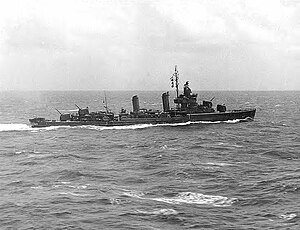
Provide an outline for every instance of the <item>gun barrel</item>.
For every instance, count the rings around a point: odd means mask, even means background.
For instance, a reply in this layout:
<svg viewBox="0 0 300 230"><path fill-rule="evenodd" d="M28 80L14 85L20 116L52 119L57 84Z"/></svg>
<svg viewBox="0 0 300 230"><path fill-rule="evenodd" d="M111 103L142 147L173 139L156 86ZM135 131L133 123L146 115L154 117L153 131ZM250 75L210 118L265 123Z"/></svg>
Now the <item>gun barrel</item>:
<svg viewBox="0 0 300 230"><path fill-rule="evenodd" d="M79 109L81 109L76 103L75 106Z"/></svg>
<svg viewBox="0 0 300 230"><path fill-rule="evenodd" d="M57 111L61 116L62 114L59 110L55 108L56 112Z"/></svg>

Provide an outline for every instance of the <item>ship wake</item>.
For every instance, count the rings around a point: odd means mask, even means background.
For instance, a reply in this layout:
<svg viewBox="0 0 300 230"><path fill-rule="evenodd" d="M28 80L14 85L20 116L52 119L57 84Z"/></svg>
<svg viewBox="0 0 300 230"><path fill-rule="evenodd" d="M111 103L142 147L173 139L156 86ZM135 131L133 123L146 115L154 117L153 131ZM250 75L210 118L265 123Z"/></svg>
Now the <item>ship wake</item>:
<svg viewBox="0 0 300 230"><path fill-rule="evenodd" d="M248 121L249 120L241 119L234 119L236 120L220 121L213 121L215 122L209 121L197 121L193 122L191 121L179 123L174 123L154 124L138 124L134 125L118 126L110 126L106 127L102 126L92 126L94 125L88 126L79 126L82 128L86 128L96 130L128 130L143 129L155 127L169 127L188 126L198 124L225 124L234 124L236 123Z"/></svg>
<svg viewBox="0 0 300 230"><path fill-rule="evenodd" d="M50 130L54 130L62 128L67 128L65 129L72 128L78 128L94 130L128 130L143 129L155 127L170 127L187 126L197 124L223 124L221 123L229 124L233 124L241 122L246 122L251 120L246 118L247 119L239 119L224 121L197 121L193 122L191 121L179 123L175 123L155 124L137 124L133 125L117 126L99 126L91 125L69 126L54 126L39 128L32 128L30 125L26 124L0 124L0 132L19 131L29 131Z"/></svg>
<svg viewBox="0 0 300 230"><path fill-rule="evenodd" d="M32 128L30 125L26 124L14 124L10 123L12 124L0 124L0 132L20 131L30 131L35 132L41 130L52 130L60 128L69 128L69 126L54 126L39 128Z"/></svg>

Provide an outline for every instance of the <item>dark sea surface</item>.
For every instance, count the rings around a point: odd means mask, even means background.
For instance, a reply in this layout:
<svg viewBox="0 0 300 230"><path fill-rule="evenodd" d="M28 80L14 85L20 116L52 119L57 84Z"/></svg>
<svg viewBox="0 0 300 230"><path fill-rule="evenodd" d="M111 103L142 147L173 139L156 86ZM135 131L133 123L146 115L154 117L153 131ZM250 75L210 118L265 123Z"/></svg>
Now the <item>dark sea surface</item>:
<svg viewBox="0 0 300 230"><path fill-rule="evenodd" d="M76 111L75 103L82 107L89 106L90 110L103 110L103 92L89 91L91 92L0 92L0 229L7 229L255 229L300 229L300 92L199 92L200 100L216 97L214 103L225 103L228 109L247 107L257 107L256 119L251 122L228 121L224 122L187 123L172 125L139 125L120 127L97 127L93 126L69 127L31 128L27 119L37 116L56 119L60 116L54 109ZM161 109L161 92L106 92L109 108L117 113L121 107L131 111L131 95L139 94L141 107Z"/></svg>

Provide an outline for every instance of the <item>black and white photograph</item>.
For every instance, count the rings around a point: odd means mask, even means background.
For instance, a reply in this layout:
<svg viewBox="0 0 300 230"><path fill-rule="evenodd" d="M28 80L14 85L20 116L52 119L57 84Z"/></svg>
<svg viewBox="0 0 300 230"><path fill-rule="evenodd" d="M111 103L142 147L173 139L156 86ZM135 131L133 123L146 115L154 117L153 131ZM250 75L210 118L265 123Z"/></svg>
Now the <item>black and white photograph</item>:
<svg viewBox="0 0 300 230"><path fill-rule="evenodd" d="M100 229L109 230L178 230L189 229L246 230L296 230L300 229L300 0L0 0L0 230L37 230L41 229L70 230Z"/></svg>

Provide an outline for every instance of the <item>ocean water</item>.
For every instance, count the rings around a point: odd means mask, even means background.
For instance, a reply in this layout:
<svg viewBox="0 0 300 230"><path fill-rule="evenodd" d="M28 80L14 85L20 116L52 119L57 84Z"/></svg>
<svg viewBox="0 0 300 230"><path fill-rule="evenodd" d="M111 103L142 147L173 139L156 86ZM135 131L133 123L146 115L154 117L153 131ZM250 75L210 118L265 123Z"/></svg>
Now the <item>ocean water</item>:
<svg viewBox="0 0 300 230"><path fill-rule="evenodd" d="M200 122L195 124L185 123L173 125L137 125L121 127L103 127L85 126L79 127L31 128L27 119L39 116L55 119L59 117L55 109L76 111L75 103L82 107L89 106L90 110L103 110L103 92L0 92L0 229L212 229L300 229L300 92L199 92L200 99L209 99L215 96L214 104L225 102L228 109L247 107L257 107L255 121L247 122L232 121L226 122ZM116 113L122 107L131 111L131 95L139 94L141 107L161 109L161 92L106 92L109 108Z"/></svg>

